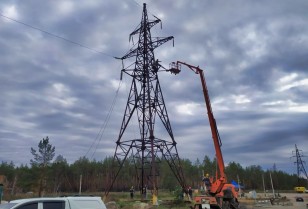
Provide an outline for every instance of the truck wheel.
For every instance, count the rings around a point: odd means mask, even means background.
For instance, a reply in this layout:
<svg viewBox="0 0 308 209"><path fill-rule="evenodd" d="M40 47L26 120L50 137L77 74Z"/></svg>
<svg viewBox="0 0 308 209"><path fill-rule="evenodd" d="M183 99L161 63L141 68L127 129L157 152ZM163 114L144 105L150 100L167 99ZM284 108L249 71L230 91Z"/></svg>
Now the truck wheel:
<svg viewBox="0 0 308 209"><path fill-rule="evenodd" d="M230 204L230 202L228 201L223 201L222 205L222 209L231 209Z"/></svg>

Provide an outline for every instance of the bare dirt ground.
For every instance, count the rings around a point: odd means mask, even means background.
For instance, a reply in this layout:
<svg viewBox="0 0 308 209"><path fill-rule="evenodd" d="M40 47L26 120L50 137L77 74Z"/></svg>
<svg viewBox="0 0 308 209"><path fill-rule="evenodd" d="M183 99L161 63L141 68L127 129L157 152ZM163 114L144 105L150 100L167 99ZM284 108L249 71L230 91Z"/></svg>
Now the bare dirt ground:
<svg viewBox="0 0 308 209"><path fill-rule="evenodd" d="M243 198L239 199L240 205L239 209L308 209L308 193L282 193L280 194L281 198L277 199L274 201L274 205L272 205L268 198L257 198L256 200ZM110 209L116 209L120 208L127 209L133 208L134 209L144 209L159 208L163 209L167 208L169 209L182 208L189 209L189 207L187 206L180 207L176 206L175 207L171 206L166 206L162 205L158 206L151 206L153 205L149 203L147 204L143 203L127 206L125 206L125 204L121 206L117 204L115 203L117 202L110 202L111 204L106 203L107 208ZM297 202L296 199L298 197L302 197L304 201L302 202ZM7 201L2 201L3 204Z"/></svg>
<svg viewBox="0 0 308 209"><path fill-rule="evenodd" d="M280 193L281 197L279 200L275 200L273 206L269 200L260 200L262 199L250 200L240 199L240 208L243 209L279 209L308 209L308 194L306 193L302 194L294 193ZM298 197L302 197L304 201L305 202L297 202L296 199Z"/></svg>

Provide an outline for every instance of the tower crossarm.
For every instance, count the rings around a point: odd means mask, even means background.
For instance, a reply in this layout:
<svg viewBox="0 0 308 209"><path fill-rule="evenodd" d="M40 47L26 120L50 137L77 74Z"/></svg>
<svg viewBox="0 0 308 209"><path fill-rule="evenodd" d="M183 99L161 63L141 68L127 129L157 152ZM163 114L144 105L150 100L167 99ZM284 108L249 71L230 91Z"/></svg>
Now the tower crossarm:
<svg viewBox="0 0 308 209"><path fill-rule="evenodd" d="M132 36L133 36L140 33L143 27L142 26L141 24L140 26L129 35L129 40L133 39L132 38ZM147 23L147 27L151 28L158 23L162 21L161 20L157 18L156 20L152 21L148 21Z"/></svg>
<svg viewBox="0 0 308 209"><path fill-rule="evenodd" d="M152 40L152 45L150 46L154 47L151 49L153 50L158 47L167 42L174 39L173 35L168 37L163 37L165 38L160 37L152 38L155 40ZM128 53L119 59L123 60L131 57L135 57L136 56L139 49L138 47L136 48L134 48L130 49Z"/></svg>
<svg viewBox="0 0 308 209"><path fill-rule="evenodd" d="M154 38L157 40L153 41L152 42L153 49L154 49L165 43L170 40L172 40L175 38L172 36L168 36L170 37L160 38L162 37L158 37Z"/></svg>
<svg viewBox="0 0 308 209"><path fill-rule="evenodd" d="M131 57L135 57L137 54L138 48L133 49L129 50L129 52L127 54L120 58L121 59L123 60Z"/></svg>

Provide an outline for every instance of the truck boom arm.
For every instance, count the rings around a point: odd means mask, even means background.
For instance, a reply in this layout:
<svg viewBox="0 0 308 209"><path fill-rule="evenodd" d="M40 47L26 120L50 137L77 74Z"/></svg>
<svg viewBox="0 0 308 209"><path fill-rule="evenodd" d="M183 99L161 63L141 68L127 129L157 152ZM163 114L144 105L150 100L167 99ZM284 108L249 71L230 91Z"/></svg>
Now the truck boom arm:
<svg viewBox="0 0 308 209"><path fill-rule="evenodd" d="M221 149L221 142L215 119L212 110L210 99L207 88L205 77L202 69L199 68L199 66L193 66L186 63L184 62L179 61L171 63L171 67L170 71L175 73L179 73L180 71L180 65L184 65L200 76L203 92L204 97L206 105L209 122L215 149L216 155L219 171L219 175L215 182L214 181L213 185L210 192L215 193L220 192L221 188L222 188L223 184L227 182L227 180L224 169L225 169L224 164L224 162Z"/></svg>

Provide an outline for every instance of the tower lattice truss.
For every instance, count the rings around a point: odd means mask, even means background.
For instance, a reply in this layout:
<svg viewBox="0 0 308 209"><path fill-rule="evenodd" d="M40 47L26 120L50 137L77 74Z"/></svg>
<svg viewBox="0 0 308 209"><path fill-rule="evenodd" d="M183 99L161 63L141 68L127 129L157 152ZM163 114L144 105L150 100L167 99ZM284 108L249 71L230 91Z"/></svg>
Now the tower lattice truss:
<svg viewBox="0 0 308 209"><path fill-rule="evenodd" d="M308 176L306 171L304 165L305 162L302 159L303 155L301 154L301 150L298 149L296 143L295 145L295 154L297 154L293 157L296 157L296 161L295 163L297 166L297 170L298 182L298 186L300 186L300 180L302 174L307 180L307 185L308 183Z"/></svg>
<svg viewBox="0 0 308 209"><path fill-rule="evenodd" d="M159 175L158 164L162 159L166 160L178 182L183 187L185 186L183 174L174 136L172 130L158 77L158 72L162 67L156 59L155 61L154 50L168 41L173 40L173 36L163 38L157 37L151 37L151 28L162 21L156 17L153 21L148 19L146 4L143 4L143 10L142 19L139 27L130 34L130 41L134 35L139 35L139 39L137 45L131 49L128 53L121 58L123 60L135 57L135 61L132 69L124 68L122 72L132 77L132 81L124 115L118 138L116 142L116 148L113 160L113 173L111 177L110 184L106 193L108 194L121 170L125 162L129 160L129 162L133 161L136 169L136 174L135 179L140 189L146 186L150 189L157 189L157 178ZM139 130L140 138L130 139L125 136L125 131L130 123L135 117L139 126ZM164 139L159 138L159 133L155 132L155 124L156 120L160 120L162 125L166 131L164 135ZM134 179L132 178L132 184Z"/></svg>

